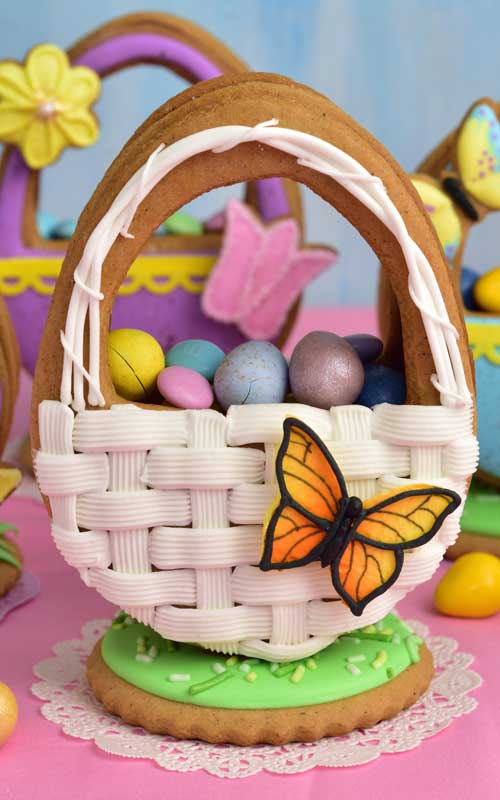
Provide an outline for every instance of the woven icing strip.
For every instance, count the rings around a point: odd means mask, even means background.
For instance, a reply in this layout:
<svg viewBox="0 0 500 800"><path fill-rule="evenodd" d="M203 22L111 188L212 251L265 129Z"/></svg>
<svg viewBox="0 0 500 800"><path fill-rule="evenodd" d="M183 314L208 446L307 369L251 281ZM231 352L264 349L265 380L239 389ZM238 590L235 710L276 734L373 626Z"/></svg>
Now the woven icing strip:
<svg viewBox="0 0 500 800"><path fill-rule="evenodd" d="M166 638L198 642L224 651L277 660L302 658L321 649L338 635L358 627L359 621L336 596L328 571L315 564L293 570L262 573L259 566L263 517L276 493L274 461L284 419L293 412L314 425L341 463L350 492L366 498L392 487L430 480L464 494L467 478L477 462L477 446L471 432L472 416L469 408L426 407L425 426L420 407L381 405L373 411L356 405L324 410L289 404L232 407L227 417L215 411L158 412L121 404L104 411L85 411L75 414L59 401L44 401L40 406L41 450L34 461L41 488L49 497L53 516L52 533L57 546L68 563L78 568L84 581L113 603L146 622ZM363 625L378 621L410 590L434 574L446 547L458 536L458 513L452 514L432 541L405 556L404 568L396 584L369 605L363 615Z"/></svg>

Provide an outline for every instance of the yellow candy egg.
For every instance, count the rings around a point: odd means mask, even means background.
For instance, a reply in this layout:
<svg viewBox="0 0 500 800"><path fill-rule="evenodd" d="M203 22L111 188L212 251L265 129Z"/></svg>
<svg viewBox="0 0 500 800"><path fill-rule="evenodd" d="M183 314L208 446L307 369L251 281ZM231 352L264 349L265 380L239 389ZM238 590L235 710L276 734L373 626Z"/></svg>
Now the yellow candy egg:
<svg viewBox="0 0 500 800"><path fill-rule="evenodd" d="M164 354L160 344L153 336L146 332L135 329L122 328L110 332L108 338L108 355L111 378L118 394L127 400L145 401L155 388L157 376L165 366Z"/></svg>
<svg viewBox="0 0 500 800"><path fill-rule="evenodd" d="M438 611L444 614L452 616L473 618L486 617L497 613L500 609L500 559L491 554L476 552L466 554L457 559L451 566L436 587L434 598L435 605Z"/></svg>
<svg viewBox="0 0 500 800"><path fill-rule="evenodd" d="M14 731L18 716L18 708L16 699L13 693L8 686L0 681L0 747L4 744Z"/></svg>
<svg viewBox="0 0 500 800"><path fill-rule="evenodd" d="M474 286L473 292L474 298L478 306L482 310L492 312L500 312L500 266L481 276L477 281Z"/></svg>

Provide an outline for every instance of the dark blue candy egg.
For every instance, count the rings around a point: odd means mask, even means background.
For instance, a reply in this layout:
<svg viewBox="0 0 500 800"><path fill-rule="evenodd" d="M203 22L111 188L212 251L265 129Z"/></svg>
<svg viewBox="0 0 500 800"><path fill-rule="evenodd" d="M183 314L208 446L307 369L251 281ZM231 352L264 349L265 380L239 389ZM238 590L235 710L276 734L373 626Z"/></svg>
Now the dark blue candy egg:
<svg viewBox="0 0 500 800"><path fill-rule="evenodd" d="M381 355L383 347L383 343L379 338L369 334L354 334L343 337L357 353L363 364L367 364L373 362Z"/></svg>
<svg viewBox="0 0 500 800"><path fill-rule="evenodd" d="M387 403L399 405L405 403L406 393L406 386L404 376L397 371L389 367L379 364L374 364L365 366L365 381L361 393L355 403L371 408L382 403Z"/></svg>
<svg viewBox="0 0 500 800"><path fill-rule="evenodd" d="M480 276L478 272L464 265L461 270L461 278L460 285L463 303L466 309L477 310L478 308L477 304L475 301L473 293L474 286Z"/></svg>

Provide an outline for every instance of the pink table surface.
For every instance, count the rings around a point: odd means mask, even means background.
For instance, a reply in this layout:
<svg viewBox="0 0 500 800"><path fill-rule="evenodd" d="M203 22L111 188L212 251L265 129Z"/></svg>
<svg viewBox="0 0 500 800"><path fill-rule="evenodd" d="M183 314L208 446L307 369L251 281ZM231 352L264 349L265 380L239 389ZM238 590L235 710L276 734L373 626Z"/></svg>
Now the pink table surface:
<svg viewBox="0 0 500 800"><path fill-rule="evenodd" d="M166 772L149 761L136 761L104 754L91 742L66 737L57 726L44 719L40 712L41 702L30 693L34 663L50 656L53 643L79 636L81 626L88 620L112 616L114 609L94 591L86 589L75 570L67 566L51 541L48 516L42 504L34 500L12 497L2 508L2 519L15 523L19 528L27 567L41 578L42 589L38 598L8 615L0 625L0 678L11 686L19 702L20 716L16 731L0 752L0 800L115 800L140 800L160 797L203 800L231 798L269 800L276 797L344 799L358 797L389 800L438 800L479 798L489 800L499 797L500 710L499 695L500 632L499 617L472 621L441 617L432 608L433 589L439 575L401 602L399 610L405 618L419 618L433 633L457 638L461 650L476 654L475 667L484 678L484 685L476 692L480 705L474 712L455 721L449 728L410 752L382 757L375 762L360 767L336 769L319 768L300 775L283 776L264 773L237 781L215 778L202 771L183 774ZM375 319L352 311L325 316L317 311L299 327L333 327L341 333L368 330Z"/></svg>

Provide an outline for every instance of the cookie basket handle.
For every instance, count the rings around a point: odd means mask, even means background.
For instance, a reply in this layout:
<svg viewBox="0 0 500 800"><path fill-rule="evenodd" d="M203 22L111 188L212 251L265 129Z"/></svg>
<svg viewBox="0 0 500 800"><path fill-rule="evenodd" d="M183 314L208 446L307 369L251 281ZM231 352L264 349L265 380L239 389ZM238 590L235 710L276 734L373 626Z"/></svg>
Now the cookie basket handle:
<svg viewBox="0 0 500 800"><path fill-rule="evenodd" d="M247 69L246 65L220 41L203 29L188 21L167 14L142 12L111 20L81 39L67 51L71 64L90 67L103 78L131 65L151 63L161 65L193 83L213 78L221 74L242 72ZM37 205L39 172L29 169L16 148L8 146L3 154L0 173L0 256L22 255L26 244L39 248L41 244L35 222L35 212ZM257 209L264 220L268 221L286 215L293 215L301 225L301 206L298 188L293 183L273 179L250 183L247 188L246 201Z"/></svg>
<svg viewBox="0 0 500 800"><path fill-rule="evenodd" d="M105 176L82 215L57 284L35 376L34 410L42 399L59 399L79 411L87 406L108 406L121 400L112 387L107 360L107 337L114 297L134 258L161 220L198 195L223 185L276 176L304 183L346 217L367 240L387 270L403 322L403 340L408 404L421 405L441 404L453 408L472 405L473 382L464 323L436 235L406 174L381 146L331 102L311 90L275 75L251 73L214 79L196 90L189 89L156 111L126 145Z"/></svg>
<svg viewBox="0 0 500 800"><path fill-rule="evenodd" d="M0 295L0 459L6 444L12 422L15 403L18 394L20 371L20 356L17 341L5 301Z"/></svg>

